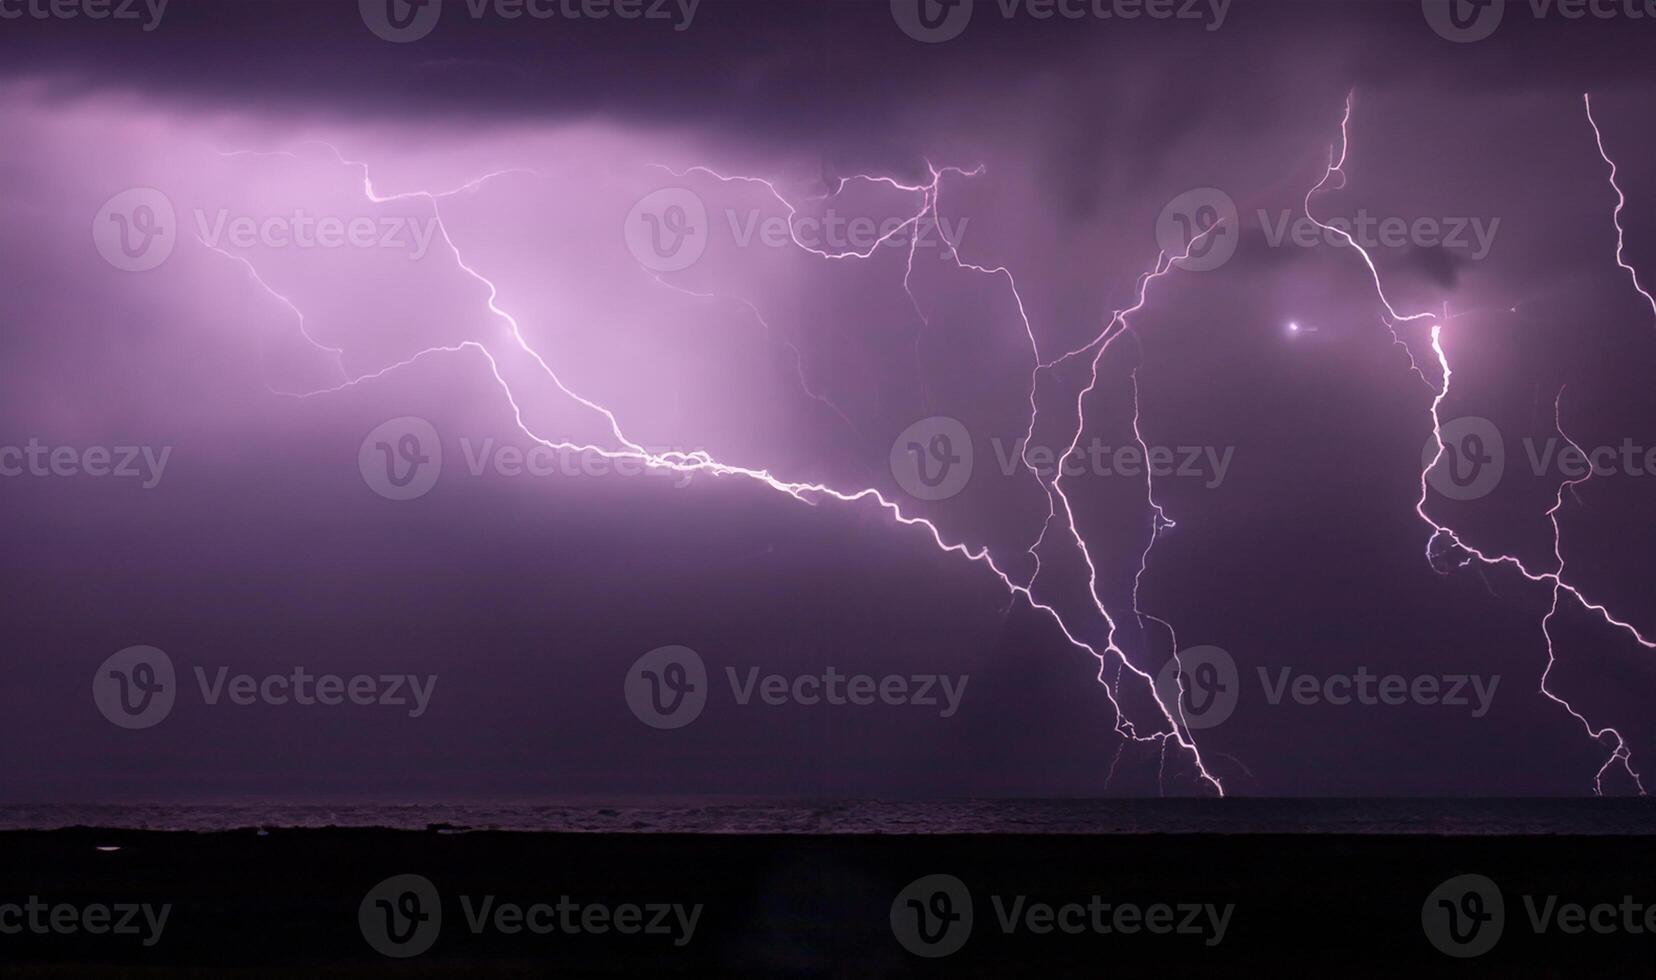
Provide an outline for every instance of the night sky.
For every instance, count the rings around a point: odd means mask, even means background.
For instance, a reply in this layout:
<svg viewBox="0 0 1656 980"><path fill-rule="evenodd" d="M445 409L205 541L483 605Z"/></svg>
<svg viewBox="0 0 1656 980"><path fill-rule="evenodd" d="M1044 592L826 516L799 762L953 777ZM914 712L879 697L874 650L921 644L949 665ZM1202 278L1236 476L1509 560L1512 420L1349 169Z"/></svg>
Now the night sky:
<svg viewBox="0 0 1656 980"><path fill-rule="evenodd" d="M374 34L357 3L172 1L153 31L137 20L0 19L0 447L171 447L159 480L82 475L0 476L0 801L745 795L794 797L1211 794L1193 752L1140 737L1168 730L1147 683L1179 648L1221 647L1237 666L1235 711L1223 723L1183 734L1227 793L1296 796L1585 794L1624 739L1631 764L1609 766L1602 790L1634 793L1656 771L1656 654L1566 594L1447 545L1415 511L1441 377L1433 328L1453 372L1442 421L1475 416L1498 432L1505 468L1494 487L1427 514L1485 554L1555 570L1552 509L1566 474L1530 455L1548 452L1557 410L1572 441L1631 450L1561 500L1563 579L1645 637L1656 636L1656 307L1617 262L1616 192L1584 107L1618 168L1624 257L1646 289L1656 280L1656 10L1603 5L1612 18L1510 3L1490 38L1458 44L1435 33L1419 2L1200 3L1190 18L1007 17L983 0L958 38L926 44L905 33L887 0L702 1L690 21L504 17L449 0L429 36L394 44ZM1027 585L1040 536L1034 607L871 499L804 501L744 475L644 474L590 453L578 472L516 477L470 461L539 438L618 449L609 412L651 452L704 453L794 483L872 490ZM1143 476L1089 469L1061 483L1094 566L1041 482L1011 456L1029 428L1035 446L1186 447L1227 463L1156 479L1155 499L1177 526L1162 530L1134 589L1154 522ZM967 676L959 705L738 705L725 673ZM428 706L207 704L195 678L227 673L437 676ZM1482 715L1473 704L1271 704L1260 674L1500 678ZM110 723L88 695L101 663L144 644L176 666L177 704L143 730ZM641 656L682 645L706 662L708 704L691 725L661 730L629 709L624 684ZM956 495L919 499L892 466L894 440L924 419L953 419L973 452L972 476ZM441 477L419 497L387 500L368 477L373 431L402 417L427 421L442 452ZM1237 209L1217 268L1156 270L1170 201L1216 188ZM115 225L101 209L128 188L152 188L174 207L176 240L164 263L118 269L100 250ZM639 204L659 191L705 206L706 252L682 270L651 269L638 256ZM823 258L784 238L766 245L764 224L827 217L885 228L928 207L917 246L822 243ZM1294 241L1308 191L1318 218L1463 228L1369 248L1385 297L1357 249ZM300 247L229 223L293 217L367 219L414 247ZM1146 299L1091 369L1112 314Z"/></svg>

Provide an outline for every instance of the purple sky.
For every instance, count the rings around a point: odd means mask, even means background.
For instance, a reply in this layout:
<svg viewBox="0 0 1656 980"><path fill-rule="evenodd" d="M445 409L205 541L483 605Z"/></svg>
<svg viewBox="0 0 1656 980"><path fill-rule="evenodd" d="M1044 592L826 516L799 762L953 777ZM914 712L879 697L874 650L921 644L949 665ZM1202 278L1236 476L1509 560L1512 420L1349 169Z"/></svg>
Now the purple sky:
<svg viewBox="0 0 1656 980"><path fill-rule="evenodd" d="M925 45L902 33L887 2L702 3L685 31L666 21L477 19L452 0L430 36L398 45L374 36L353 4L172 2L154 31L129 21L0 20L0 465L7 447L169 451L159 477L0 476L8 683L0 688L0 798L9 800L754 794L819 797L1204 792L1191 751L1123 740L1097 661L1059 629L1102 651L1108 631L1063 517L1046 530L1034 609L991 572L869 502L801 501L745 476L630 475L592 454L575 474L512 476L478 455L543 439L618 448L599 404L648 450L691 453L850 493L870 487L1027 584L1050 501L1036 476L1001 461L1030 426L1031 368L1095 339L1158 262L1157 222L1186 191L1218 188L1238 209L1229 261L1157 277L1081 403L1081 446L1133 447L1134 383L1144 442L1225 464L1156 480L1156 499L1178 525L1158 537L1138 598L1186 647L1220 646L1236 663L1240 700L1223 724L1185 733L1228 792L1265 795L1584 794L1616 747L1540 692L1552 587L1453 551L1428 561L1429 526L1414 513L1439 374L1425 318L1388 329L1374 279L1354 248L1294 243L1352 97L1348 157L1313 211L1423 228L1369 249L1394 309L1438 313L1454 380L1439 416L1488 419L1504 443L1505 475L1475 500L1428 495L1427 511L1480 550L1552 572L1556 467L1531 465L1555 437L1554 404L1582 447L1656 447L1656 312L1616 260L1615 193L1583 107L1587 90L1625 198L1626 258L1648 286L1656 272L1656 141L1649 136L1656 18L1545 18L1514 2L1491 38L1455 44L1434 33L1418 2L1234 4L1216 31L1196 20L1040 19L983 1L958 39ZM1618 458L1559 509L1567 582L1648 637L1656 636L1656 476ZM1558 658L1547 686L1650 772L1655 654L1566 595L1549 625ZM1152 526L1143 477L1091 471L1062 482L1122 653L1153 676L1172 654L1166 629L1134 616L1132 590ZM736 704L725 671L970 677L958 707ZM206 703L194 672L289 676L298 665L313 674L437 676L428 708ZM1485 710L1442 704L1272 704L1261 678L1291 676L1501 677ZM102 661L134 644L162 648L177 668L177 706L156 727L128 732L104 719L87 692ZM635 659L668 644L693 648L708 665L709 703L692 725L659 731L634 718L622 690ZM957 496L918 501L892 473L892 443L919 420L958 419L974 447L973 476ZM370 432L409 415L429 422L442 445L442 476L417 500L386 500L357 465ZM689 268L656 273L639 262L640 202L667 188L705 207L710 242ZM105 203L129 188L151 188L173 208L176 243L156 269L114 268ZM1067 446L1095 348L1039 375L1034 445ZM934 203L955 255L928 222L918 247L855 238L915 215L929 195L851 175L929 186L928 163L945 171ZM1129 671L1112 693L1138 735L1167 728L1147 685ZM305 247L305 220L368 223L372 246ZM872 256L825 259L762 230L789 225L811 245ZM333 393L312 393L462 343ZM1603 791L1636 788L1618 763Z"/></svg>

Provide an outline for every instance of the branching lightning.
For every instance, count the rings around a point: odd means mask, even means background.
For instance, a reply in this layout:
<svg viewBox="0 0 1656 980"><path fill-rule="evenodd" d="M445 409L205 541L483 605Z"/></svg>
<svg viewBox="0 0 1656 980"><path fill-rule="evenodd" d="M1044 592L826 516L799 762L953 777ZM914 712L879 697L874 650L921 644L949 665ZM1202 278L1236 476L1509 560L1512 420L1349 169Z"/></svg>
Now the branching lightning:
<svg viewBox="0 0 1656 980"><path fill-rule="evenodd" d="M337 392L380 378L432 355L473 350L481 355L512 409L516 424L526 437L554 451L598 455L612 460L624 459L683 473L743 477L811 505L826 498L849 504L872 501L901 525L922 528L937 549L987 567L1010 593L1048 616L1071 645L1095 657L1102 664L1114 657L1144 680L1155 698L1152 676L1132 665L1114 641L1115 624L1099 601L1098 608L1108 625L1110 639L1102 649L1083 640L1055 607L1034 597L1031 583L1018 583L994 561L988 550L946 541L940 528L930 520L905 513L900 504L875 488L840 490L824 484L785 480L766 469L722 463L703 452L652 453L628 437L612 411L572 390L526 339L517 320L499 305L499 287L467 262L444 221L439 200L475 188L512 170L487 174L447 192L415 191L392 195L378 194L365 163L348 160L330 145L324 143L342 164L361 169L364 196L375 204L420 197L430 203L440 236L460 269L488 290L487 309L507 326L515 345L530 356L563 395L604 418L619 448L549 439L533 431L525 420L523 408L488 346L475 340L422 350L395 364L323 389L295 396L304 397ZM793 236L797 246L827 260L866 259L906 230L914 231L929 212L936 220L939 189L944 175L977 176L984 168L932 167L930 184L912 186L884 176L860 175L842 180L836 191L852 180L863 180L922 195L918 211L865 251L830 252L812 247ZM1139 741L1160 741L1164 752L1169 739L1191 753L1203 780L1222 795L1221 782L1203 767L1198 750L1164 704L1162 712L1170 731L1140 737L1125 717L1111 690L1106 686L1123 737ZM948 250L960 268L1007 279L1033 349L1036 341L1011 271L1003 267L989 268L964 262L951 242ZM792 216L797 210L769 181L753 177L728 177L705 167L695 167L678 174L703 173L722 181L745 181L765 185ZM248 260L224 253L243 262L260 286L304 322L303 314L293 303L270 287ZM915 244L912 240L903 284L920 312L911 285ZM339 352L305 333L307 341L331 355ZM1085 545L1075 531L1066 503L1066 524L1085 554ZM1171 266L1158 259L1158 275ZM1036 351L1037 371L1043 366Z"/></svg>
<svg viewBox="0 0 1656 980"><path fill-rule="evenodd" d="M1553 554L1556 561L1556 576L1552 582L1550 607L1541 622L1548 649L1548 661L1540 682L1541 693L1561 706L1580 723L1593 740L1603 742L1607 736L1615 741L1615 749L1594 777L1595 794L1602 795L1604 773L1619 761L1643 796L1645 792L1641 776L1632 766L1630 751L1625 740L1617 730L1607 727L1597 729L1567 701L1549 690L1547 681L1556 662L1551 624L1558 612L1562 585L1561 580L1566 564L1562 551L1562 534L1559 517L1567 490L1572 494L1593 477L1592 467L1582 477L1562 481L1558 488L1553 506L1546 512L1553 530ZM1562 404L1564 389L1561 388L1555 400L1555 426L1563 439L1584 459L1586 455L1564 428L1562 420Z"/></svg>
<svg viewBox="0 0 1656 980"><path fill-rule="evenodd" d="M247 259L207 246L242 263L261 287L297 316L304 339L336 360L343 383L296 397L336 392L383 377L428 356L471 351L480 354L512 410L515 422L526 438L555 451L623 459L681 473L744 478L812 506L825 500L879 506L898 525L920 529L936 548L987 568L1010 594L1046 615L1070 644L1099 661L1098 679L1116 714L1116 730L1126 742L1159 743L1164 771L1170 743L1189 756L1202 782L1224 796L1222 781L1209 770L1183 718L1182 701L1170 706L1157 694L1152 674L1134 662L1116 642L1117 624L1099 593L1099 571L1064 487L1065 463L1076 451L1086 425L1086 402L1100 384L1100 361L1122 334L1134 331L1130 319L1147 305L1152 284L1169 275L1217 225L1193 237L1181 257L1160 253L1149 271L1139 275L1130 305L1113 312L1090 342L1045 360L1015 278L1008 267L973 264L944 236L948 256L960 270L1005 280L1030 345L1029 416L1021 461L1047 494L1049 513L1028 553L1035 561L1027 582L1014 579L985 548L949 542L934 521L905 512L899 502L876 488L840 489L820 483L792 481L763 468L721 461L704 452L651 452L627 436L614 411L572 389L525 337L517 320L499 304L499 286L467 262L443 219L441 201L517 170L491 172L450 191L416 191L392 195L377 194L367 164L349 160L329 145L340 164L361 170L364 197L376 204L418 198L428 202L444 244L459 269L487 290L486 309L507 327L513 346L530 357L561 394L605 421L615 445L553 440L534 431L491 346L476 340L426 349L373 373L352 377L344 368L343 351L313 338L297 305L269 286ZM1557 658L1551 628L1563 594L1646 649L1656 649L1656 643L1566 581L1559 516L1566 490L1572 492L1589 478L1562 482L1548 517L1554 529L1554 570L1533 571L1512 555L1483 553L1428 513L1428 476L1446 453L1440 411L1453 377L1443 340L1448 313L1400 312L1387 295L1373 257L1346 232L1315 217L1312 200L1322 191L1344 187L1353 99L1346 99L1337 155L1332 146L1324 175L1304 196L1305 214L1318 226L1352 248L1366 265L1394 342L1408 354L1410 368L1433 393L1429 411L1438 453L1422 471L1416 513L1431 529L1425 549L1429 561L1452 546L1468 557L1462 564L1512 567L1528 580L1549 585L1553 603L1541 622L1549 656L1540 692L1564 708L1597 741L1614 740L1614 750L1595 778L1595 791L1601 792L1604 773L1619 763L1644 793L1626 741L1615 728L1596 727L1546 684ZM793 229L797 207L771 181L759 177L724 174L704 165L666 171L680 178L698 177L763 186L787 212L793 245L826 261L866 261L907 233L910 237L903 286L922 324L930 325L912 283L919 229L928 216L941 227L939 205L944 177L978 177L985 169L929 166L929 183L906 183L888 176L861 174L839 179L827 196L835 196L853 181L880 184L918 197L916 211L865 250L830 251L802 241ZM1027 457L1039 414L1038 384L1042 375L1090 352L1092 374L1076 395L1073 435L1051 478L1044 477ZM1034 592L1042 571L1040 552L1056 522L1087 566L1088 596L1106 631L1102 642L1083 639L1081 628ZM1174 522L1157 499L1154 479L1146 472L1145 498L1150 514L1149 536L1132 583L1132 615L1159 624L1168 634L1175 661L1179 642L1171 624L1142 610L1139 596L1156 542ZM1119 685L1125 673L1143 682L1163 717L1143 735L1120 706ZM1587 114L1616 194L1617 261L1656 314L1656 303L1624 256L1620 214L1626 203L1587 99ZM1427 321L1440 380L1434 383L1397 330L1399 324ZM789 342L802 388L855 428L847 414L809 384L800 350ZM1148 453L1140 421L1138 367L1131 370L1132 432L1141 452ZM738 298L767 331L771 328L755 304ZM656 278L663 286L694 297L713 298ZM1118 665L1113 683L1104 679L1110 664ZM1561 394L1554 413L1562 435ZM1110 768L1112 777L1122 754L1119 748Z"/></svg>
<svg viewBox="0 0 1656 980"><path fill-rule="evenodd" d="M1420 473L1420 494L1414 511L1432 529L1424 551L1429 562L1441 553L1440 541L1468 556L1461 566L1475 561L1487 566L1509 566L1530 581L1551 585L1552 607L1542 623L1549 661L1541 681L1541 693L1562 706L1583 725L1594 740L1603 741L1606 735L1615 740L1615 748L1595 778L1595 792L1602 792L1602 774L1619 761L1624 765L1642 796L1645 787L1631 764L1631 753L1619 732L1609 727L1597 729L1570 705L1547 689L1546 681L1557 658L1550 627L1561 593L1566 593L1603 622L1619 630L1645 649L1656 649L1656 644L1630 623L1619 618L1564 580L1561 534L1557 516L1565 489L1572 490L1586 479L1566 482L1560 486L1558 503L1547 512L1554 529L1554 551L1559 567L1549 572L1534 572L1515 556L1487 553L1469 544L1454 529L1433 519L1428 513L1429 473L1442 463L1448 448L1443 437L1441 407L1449 393L1453 374L1443 343L1443 330L1451 317L1427 312L1400 314L1387 299L1376 264L1367 251L1346 233L1317 219L1310 209L1311 198L1338 173L1343 186L1353 99L1348 95L1341 124L1341 139L1338 157L1330 149L1330 163L1322 180L1307 194L1305 206L1308 217L1326 231L1343 239L1364 260L1387 316L1383 318L1396 344L1407 352L1411 367L1433 392L1430 413L1436 454ZM1396 332L1397 323L1430 320L1430 344L1438 367L1440 383L1433 384L1418 365L1408 345ZM1633 272L1622 260L1618 243L1617 264Z"/></svg>

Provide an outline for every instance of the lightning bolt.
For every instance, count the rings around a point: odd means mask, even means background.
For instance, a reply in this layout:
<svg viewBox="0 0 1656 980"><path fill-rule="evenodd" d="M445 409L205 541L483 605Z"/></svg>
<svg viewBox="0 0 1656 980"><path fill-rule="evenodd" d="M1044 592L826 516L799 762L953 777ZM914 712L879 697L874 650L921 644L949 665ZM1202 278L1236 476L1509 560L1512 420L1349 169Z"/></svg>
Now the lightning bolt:
<svg viewBox="0 0 1656 980"><path fill-rule="evenodd" d="M202 246L242 265L257 285L265 292L291 311L297 319L301 336L315 349L329 356L341 376L349 381L350 376L345 367L343 349L327 345L318 340L310 333L304 313L286 296L275 289L263 278L251 261L205 241L198 232L197 237ZM267 386L274 394L290 395L295 393L277 391Z"/></svg>
<svg viewBox="0 0 1656 980"><path fill-rule="evenodd" d="M1035 597L1032 577L1028 583L1017 582L991 557L988 548L949 542L933 521L905 513L900 504L873 487L842 491L826 484L786 480L766 469L721 462L704 452L650 452L626 435L615 413L571 388L525 338L518 320L499 305L499 286L467 262L443 219L440 199L477 188L498 176L523 171L496 171L447 192L415 191L384 196L376 191L367 163L350 160L330 144L323 143L341 164L361 170L363 195L374 204L417 198L428 201L443 241L459 269L487 290L486 308L506 325L516 347L528 354L562 394L605 419L618 448L550 439L534 431L526 421L521 403L490 348L477 340L425 349L398 363L297 397L334 393L378 379L433 355L469 351L480 353L513 412L516 425L527 438L554 451L595 455L683 473L745 478L810 505L826 499L848 504L873 502L901 526L919 528L941 552L959 556L988 569L1015 600L1022 599L1049 618L1071 646L1099 660L1101 681L1105 664L1114 659L1144 681L1170 730L1139 736L1108 685L1104 689L1117 717L1116 730L1127 740L1160 743L1164 764L1169 741L1191 754L1200 777L1218 795L1225 794L1221 781L1207 770L1194 741L1158 695L1151 675L1132 664L1114 640L1116 625L1097 596L1097 570L1072 518L1067 499L1053 481L1050 489L1063 503L1065 525L1088 563L1090 592L1109 632L1104 646L1088 643L1054 606ZM944 175L975 177L985 170L928 166L932 180L926 184L906 184L889 177L862 174L840 180L834 194L853 181L866 181L921 195L918 210L864 251L818 249L800 240L792 228L797 209L768 179L726 175L700 165L670 174L681 177L697 172L725 182L749 182L763 185L789 212L790 236L796 246L827 261L867 260L882 246L907 231L912 231L904 287L924 322L911 282L918 227L928 213L940 223L937 204ZM1013 275L1007 267L986 267L964 261L953 242L947 245L957 267L984 275L1004 277L1016 302L1034 357L1036 373L1054 365L1041 363L1034 332ZM1137 304L1111 318L1111 326L1125 327L1125 314L1142 307L1149 281L1167 273L1174 260L1162 254L1152 275L1141 278ZM278 298L303 321L299 308L269 287L246 260L241 260L267 292ZM1074 451L1083 422L1078 398L1078 428L1067 454ZM1113 336L1107 327L1099 347L1099 357ZM1032 379L1031 410L1036 409ZM763 315L747 303L763 324Z"/></svg>
<svg viewBox="0 0 1656 980"><path fill-rule="evenodd" d="M1434 393L1430 409L1436 453L1420 474L1420 494L1415 507L1416 513L1431 529L1424 554L1436 569L1437 544L1442 540L1468 557L1461 567L1475 560L1484 566L1512 568L1529 581L1550 585L1553 606L1541 622L1549 660L1541 682L1541 693L1562 706L1583 725L1591 738L1600 741L1607 735L1616 739L1615 749L1595 778L1595 793L1602 793L1602 775L1618 761L1623 763L1643 796L1645 788L1631 765L1631 754L1620 734L1613 728L1595 728L1581 714L1547 688L1546 681L1557 656L1550 627L1562 593L1568 595L1606 624L1618 630L1646 649L1656 649L1654 641L1564 580L1561 537L1557 514L1562 504L1562 493L1586 481L1567 481L1559 487L1559 502L1547 512L1554 528L1556 571L1534 571L1513 555L1485 552L1473 546L1452 528L1433 519L1426 509L1429 497L1428 474L1441 463L1448 449L1443 437L1441 407L1449 392L1453 374L1443 343L1443 330L1451 317L1427 312L1400 314L1387 297L1377 268L1370 254L1348 234L1317 219L1310 208L1311 198L1338 174L1343 187L1345 175L1342 168L1347 158L1353 97L1348 95L1340 126L1341 140L1338 158L1330 148L1330 162L1323 178L1305 197L1306 215L1322 229L1343 239L1361 257L1369 271L1394 340L1409 356L1410 366ZM1433 385L1416 363L1412 351L1396 332L1397 323L1430 320L1430 343L1442 382Z"/></svg>
<svg viewBox="0 0 1656 980"><path fill-rule="evenodd" d="M849 505L872 504L888 514L895 524L920 530L940 552L956 555L989 570L1013 598L1046 615L1071 646L1099 662L1098 679L1116 713L1116 730L1124 739L1110 768L1112 776L1128 741L1160 744L1163 775L1170 744L1190 756L1201 781L1223 796L1223 783L1209 771L1182 715L1182 698L1170 708L1156 692L1153 676L1132 661L1116 641L1117 623L1099 594L1099 567L1077 526L1071 501L1064 488L1064 464L1076 451L1086 424L1086 401L1098 389L1101 359L1122 334L1132 332L1131 318L1146 306L1152 285L1168 275L1204 238L1221 230L1216 224L1192 238L1182 256L1159 253L1150 270L1138 276L1132 304L1113 312L1093 340L1045 361L1012 270L968 262L945 236L948 255L959 269L1004 280L1015 302L1031 352L1028 423L1022 461L1046 492L1050 512L1029 552L1035 567L1027 581L1016 581L984 547L949 541L935 522L906 513L900 503L875 488L839 489L826 484L788 480L766 469L720 461L705 452L650 452L627 436L615 412L575 391L526 339L518 321L499 304L499 286L467 262L443 219L441 201L514 171L495 171L451 190L381 195L376 191L366 163L349 160L330 146L339 163L361 170L363 195L373 204L417 198L428 202L444 243L459 269L487 291L486 309L504 324L516 349L529 356L560 393L605 421L615 445L553 440L534 431L492 348L476 340L423 350L396 364L353 378L343 372L343 352L311 337L299 308L267 284L246 259L215 249L243 263L262 288L297 316L307 341L338 359L345 381L298 397L335 392L381 378L428 356L473 351L482 356L526 438L555 451L595 455L683 473L747 479L812 506L826 499ZM1322 229L1350 246L1366 265L1394 342L1408 354L1411 369L1434 394L1429 409L1437 452L1422 472L1416 513L1431 529L1425 552L1430 561L1444 541L1483 566L1510 566L1529 580L1551 586L1552 606L1541 622L1549 656L1540 691L1579 721L1593 740L1615 739L1615 748L1595 779L1595 791L1602 792L1603 774L1619 762L1645 792L1624 738L1614 728L1596 728L1546 684L1557 658L1551 628L1564 594L1645 648L1656 649L1656 643L1565 580L1559 512L1566 489L1573 493L1586 478L1563 482L1548 516L1554 527L1556 569L1534 572L1514 556L1482 552L1428 514L1428 476L1446 454L1440 411L1454 376L1442 341L1448 313L1400 312L1388 296L1373 257L1349 234L1316 218L1311 204L1319 192L1344 186L1353 98L1347 96L1337 152L1331 145L1325 175L1304 196L1305 214ZM877 183L919 197L913 214L865 249L829 250L801 241L793 225L799 209L769 179L725 174L705 166L665 170L680 178L698 174L720 181L761 185L786 209L793 245L825 261L865 261L906 233L910 238L903 286L922 324L930 325L912 283L919 228L928 215L941 227L939 205L944 177L979 177L985 168L935 167L928 163L929 183L907 183L888 176L862 174L841 178L827 196L837 195L851 182ZM1051 480L1042 477L1027 455L1039 414L1038 386L1041 375L1091 352L1090 380L1076 395L1073 435ZM1066 534L1087 567L1088 594L1106 630L1104 642L1088 642L1057 607L1036 597L1034 589L1041 572L1040 551L1054 523ZM1150 533L1133 580L1131 613L1166 629L1177 661L1178 637L1169 623L1141 610L1139 592L1161 532L1176 525L1157 499L1153 475L1145 474L1145 499L1150 512ZM1123 672L1142 680L1163 717L1156 732L1141 736L1116 697ZM1399 324L1427 320L1440 381L1433 384L1396 328ZM1588 116L1619 200L1613 218L1618 234L1617 259L1656 314L1656 303L1624 258L1620 213L1626 203L1587 101ZM1148 453L1141 425L1137 366L1131 371L1132 430L1140 451ZM808 384L799 350L789 343L804 391L850 422L847 416ZM739 299L767 331L770 326L754 304ZM1104 680L1109 665L1118 665L1114 686ZM709 296L684 289L656 278L662 285L696 296Z"/></svg>
<svg viewBox="0 0 1656 980"><path fill-rule="evenodd" d="M1641 796L1646 793L1639 773L1632 768L1631 754L1624 738L1615 728L1605 727L1597 729L1567 701L1549 690L1547 681L1556 662L1551 624L1558 612L1562 588L1561 580L1566 564L1562 551L1562 535L1559 514L1563 507L1566 489L1574 496L1577 489L1592 478L1593 469L1590 465L1583 476L1560 482L1553 506L1546 512L1553 529L1553 554L1556 561L1556 576L1552 582L1550 607L1541 622L1548 649L1548 663L1541 677L1540 692L1561 706L1580 723L1593 741L1603 742L1607 736L1615 740L1615 749L1594 777L1595 795L1603 795L1603 774L1619 761L1633 780ZM1586 454L1564 429L1562 418L1563 387L1555 399L1555 426L1566 442L1585 460Z"/></svg>
<svg viewBox="0 0 1656 980"><path fill-rule="evenodd" d="M1004 279L1016 306L1033 359L1028 398L1030 414L1020 459L1048 494L1049 512L1038 537L1028 550L1036 565L1020 594L1034 602L1031 591L1041 572L1039 550L1052 523L1059 519L1088 568L1088 594L1107 631L1103 648L1080 644L1099 661L1098 679L1117 714L1116 731L1127 741L1160 743L1164 761L1169 740L1190 754L1201 780L1223 796L1223 784L1209 772L1182 716L1182 705L1170 710L1156 690L1153 675L1133 664L1116 641L1117 625L1099 594L1097 567L1087 543L1077 529L1070 502L1060 486L1064 462L1074 453L1085 427L1084 401L1097 385L1099 362L1108 346L1127 326L1127 317L1144 307L1150 283L1164 276L1217 228L1210 228L1193 238L1182 256L1158 255L1153 271L1140 277L1134 304L1114 313L1097 339L1049 363L1041 360L1039 343L1013 272L1005 266L986 266L965 260L957 244L943 237L950 259L962 270ZM940 232L943 227L939 207L944 176L973 177L983 174L986 168L937 167L927 163L931 179L927 184L906 184L889 177L860 174L841 179L831 194L840 192L850 180L878 183L921 196L916 212L865 250L827 251L802 242L792 230L797 208L770 181L760 177L726 175L703 165L679 170L660 167L678 178L700 172L723 182L750 182L763 186L787 210L791 238L803 250L829 260L867 259L906 230L912 231L903 285L922 323L929 323L912 288L912 272L920 224L929 213ZM1037 393L1041 371L1051 370L1068 357L1096 346L1091 383L1077 396L1075 434L1060 459L1057 477L1045 481L1027 455L1039 413ZM1104 673L1112 662L1137 676L1146 685L1168 729L1141 736L1122 712L1115 688L1104 681ZM1150 546L1160 530L1173 524L1147 490L1155 515ZM1135 431L1138 435L1136 376L1134 396ZM1064 626L1065 637L1076 643L1072 628ZM1178 679L1182 694L1182 670ZM1148 562L1148 546L1143 561Z"/></svg>
<svg viewBox="0 0 1656 980"><path fill-rule="evenodd" d="M1606 151L1601 132L1592 114L1590 93L1583 93L1583 99L1587 120L1592 129L1599 154L1610 169L1608 180L1617 197L1617 203L1611 216L1617 239L1615 254L1617 265L1628 273L1634 288L1651 307L1652 313L1656 316L1656 298L1641 284L1637 270L1624 259L1624 232L1621 222L1621 214L1626 204L1626 198L1617 182L1617 166Z"/></svg>

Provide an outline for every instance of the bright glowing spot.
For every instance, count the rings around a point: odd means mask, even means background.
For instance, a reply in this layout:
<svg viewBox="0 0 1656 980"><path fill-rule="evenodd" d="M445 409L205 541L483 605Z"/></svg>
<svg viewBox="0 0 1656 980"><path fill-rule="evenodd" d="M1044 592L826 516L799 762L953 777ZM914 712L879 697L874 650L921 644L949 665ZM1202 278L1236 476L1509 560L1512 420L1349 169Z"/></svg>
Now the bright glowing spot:
<svg viewBox="0 0 1656 980"><path fill-rule="evenodd" d="M1296 322L1289 322L1288 327L1288 331L1297 333L1301 330L1300 325Z"/></svg>

